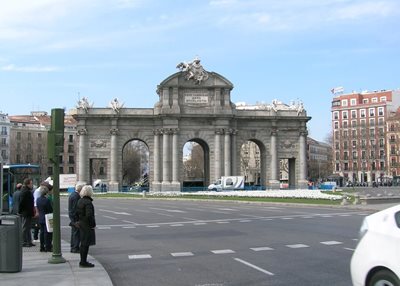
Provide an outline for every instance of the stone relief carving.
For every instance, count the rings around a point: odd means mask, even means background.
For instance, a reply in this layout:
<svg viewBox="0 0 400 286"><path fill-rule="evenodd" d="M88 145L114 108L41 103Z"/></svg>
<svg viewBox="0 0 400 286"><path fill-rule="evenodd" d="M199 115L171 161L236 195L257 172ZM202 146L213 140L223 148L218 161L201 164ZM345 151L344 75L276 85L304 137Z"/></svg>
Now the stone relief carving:
<svg viewBox="0 0 400 286"><path fill-rule="evenodd" d="M101 139L95 139L97 140L92 140L90 143L90 147L95 148L106 148L107 146L107 140Z"/></svg>
<svg viewBox="0 0 400 286"><path fill-rule="evenodd" d="M282 142L282 148L287 149L293 148L294 146L294 145L290 140L286 139L286 140Z"/></svg>
<svg viewBox="0 0 400 286"><path fill-rule="evenodd" d="M271 104L263 103L257 103L254 105L248 105L244 102L240 102L236 103L236 109L243 110L265 110L269 111L273 110L275 112L282 110L292 110L296 111L298 116L302 115L305 110L304 107L303 103L300 101L296 101L298 102L292 101L289 105L285 104L281 101L275 99L273 100L272 100Z"/></svg>
<svg viewBox="0 0 400 286"><path fill-rule="evenodd" d="M182 62L178 64L176 68L177 68L183 72L184 72L186 81L187 80L192 80L196 83L194 84L199 84L207 80L209 76L208 74L200 63L200 60L197 56L195 59L188 63L186 62Z"/></svg>

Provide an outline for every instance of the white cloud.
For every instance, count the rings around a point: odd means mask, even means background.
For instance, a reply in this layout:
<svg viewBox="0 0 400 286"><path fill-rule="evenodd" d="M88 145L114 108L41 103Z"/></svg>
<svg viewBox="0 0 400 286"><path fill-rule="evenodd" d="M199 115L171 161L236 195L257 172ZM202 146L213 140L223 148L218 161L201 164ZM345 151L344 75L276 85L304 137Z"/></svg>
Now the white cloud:
<svg viewBox="0 0 400 286"><path fill-rule="evenodd" d="M0 67L1 70L7 72L24 72L29 73L48 72L55 72L60 70L59 68L51 66L16 66L12 64L10 64Z"/></svg>
<svg viewBox="0 0 400 286"><path fill-rule="evenodd" d="M393 2L381 1L375 1L371 2L364 2L352 4L344 7L341 7L336 11L335 16L342 19L358 19L366 17L385 17L389 15L393 12L398 8Z"/></svg>

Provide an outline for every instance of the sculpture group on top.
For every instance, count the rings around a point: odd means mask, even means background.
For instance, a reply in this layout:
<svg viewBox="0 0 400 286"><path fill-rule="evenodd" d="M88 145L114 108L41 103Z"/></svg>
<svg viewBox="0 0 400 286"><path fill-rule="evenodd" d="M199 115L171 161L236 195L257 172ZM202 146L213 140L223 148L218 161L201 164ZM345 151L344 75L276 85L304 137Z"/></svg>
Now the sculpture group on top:
<svg viewBox="0 0 400 286"><path fill-rule="evenodd" d="M185 79L188 80L192 80L196 83L194 84L199 84L202 82L207 80L209 76L208 74L200 63L200 60L197 56L195 59L190 62L182 62L177 65L177 68L181 70L181 71L185 73Z"/></svg>

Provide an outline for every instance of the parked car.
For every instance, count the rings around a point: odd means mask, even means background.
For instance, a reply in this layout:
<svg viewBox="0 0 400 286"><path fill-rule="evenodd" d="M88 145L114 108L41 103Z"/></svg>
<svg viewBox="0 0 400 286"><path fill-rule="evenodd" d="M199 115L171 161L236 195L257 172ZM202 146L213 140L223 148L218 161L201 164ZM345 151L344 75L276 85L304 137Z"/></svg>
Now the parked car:
<svg viewBox="0 0 400 286"><path fill-rule="evenodd" d="M350 268L352 281L355 286L361 285L366 286L400 286L400 205L398 205L370 215L365 218L360 229L360 239L351 259Z"/></svg>

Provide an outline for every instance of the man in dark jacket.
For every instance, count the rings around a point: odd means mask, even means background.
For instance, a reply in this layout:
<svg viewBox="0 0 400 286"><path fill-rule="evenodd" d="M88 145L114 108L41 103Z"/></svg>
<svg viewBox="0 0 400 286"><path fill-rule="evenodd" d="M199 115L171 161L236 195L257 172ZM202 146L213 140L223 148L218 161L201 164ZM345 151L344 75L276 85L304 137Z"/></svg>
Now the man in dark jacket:
<svg viewBox="0 0 400 286"><path fill-rule="evenodd" d="M81 190L84 185L82 184L77 184L74 191L70 194L68 202L68 212L70 220L71 233L71 237L70 244L71 250L70 248L71 253L80 253L80 237L79 228L75 225L78 221L78 217L76 212L76 208L78 201L80 198L80 194L79 194Z"/></svg>
<svg viewBox="0 0 400 286"><path fill-rule="evenodd" d="M21 195L21 191L22 185L21 183L18 183L16 187L16 191L13 194L13 201L12 214L17 215L19 214L19 207Z"/></svg>
<svg viewBox="0 0 400 286"><path fill-rule="evenodd" d="M27 247L36 246L32 243L31 228L32 218L34 215L34 199L32 191L33 187L33 181L29 178L25 178L21 190L21 194L19 208L19 213L22 218L22 230L23 246Z"/></svg>

